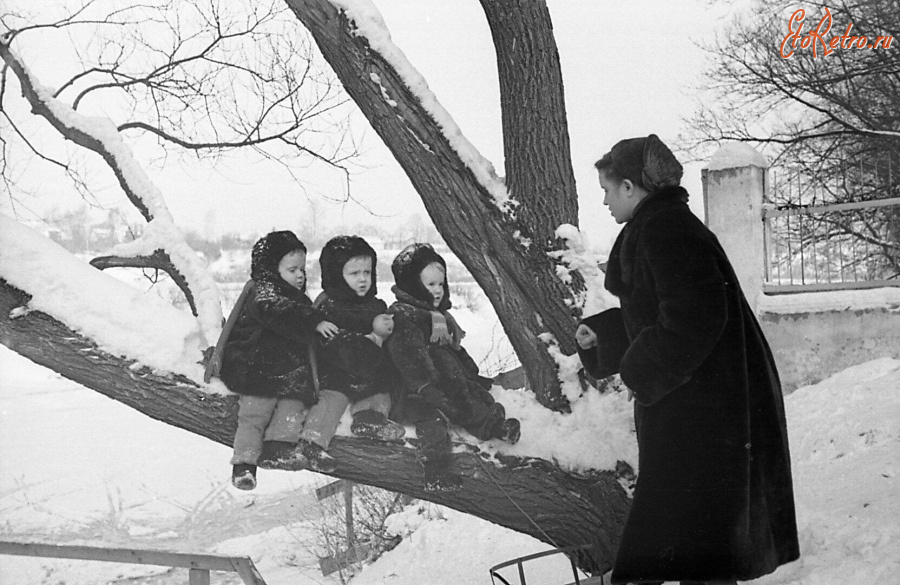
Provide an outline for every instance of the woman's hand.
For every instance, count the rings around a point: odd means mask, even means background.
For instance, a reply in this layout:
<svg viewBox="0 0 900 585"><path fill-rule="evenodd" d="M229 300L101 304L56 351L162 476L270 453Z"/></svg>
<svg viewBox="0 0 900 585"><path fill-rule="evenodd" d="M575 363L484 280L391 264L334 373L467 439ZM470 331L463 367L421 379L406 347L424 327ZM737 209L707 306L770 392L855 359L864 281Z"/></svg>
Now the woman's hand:
<svg viewBox="0 0 900 585"><path fill-rule="evenodd" d="M315 330L326 339L331 340L340 330L336 325L330 322L326 321L322 321L316 326Z"/></svg>
<svg viewBox="0 0 900 585"><path fill-rule="evenodd" d="M582 322L575 331L575 336L576 341L582 349L586 350L596 346L598 342L596 333Z"/></svg>

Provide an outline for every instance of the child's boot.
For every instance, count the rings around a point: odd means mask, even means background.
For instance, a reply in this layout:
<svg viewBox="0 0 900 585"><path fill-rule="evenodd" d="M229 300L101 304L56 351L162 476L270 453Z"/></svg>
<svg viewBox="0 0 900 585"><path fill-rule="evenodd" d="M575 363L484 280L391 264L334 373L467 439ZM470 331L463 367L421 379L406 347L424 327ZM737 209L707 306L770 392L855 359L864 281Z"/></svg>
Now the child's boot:
<svg viewBox="0 0 900 585"><path fill-rule="evenodd" d="M479 375L476 375L475 380L481 388L486 390L490 390L495 382L492 380L494 379Z"/></svg>
<svg viewBox="0 0 900 585"><path fill-rule="evenodd" d="M460 490L462 486L462 478L458 475L451 473L448 468L448 462L444 460L426 461L424 464L424 483L423 488L425 492L435 493L438 492L455 492Z"/></svg>
<svg viewBox="0 0 900 585"><path fill-rule="evenodd" d="M337 460L329 454L318 444L305 440L301 440L296 447L296 453L307 460L309 469L323 473L331 473L335 471L337 466Z"/></svg>
<svg viewBox="0 0 900 585"><path fill-rule="evenodd" d="M367 409L354 413L350 431L355 435L367 438L384 441L397 441L403 438L405 434L405 428L401 425L388 419L383 413L371 409Z"/></svg>
<svg viewBox="0 0 900 585"><path fill-rule="evenodd" d="M467 430L480 440L489 440L498 437L499 430L506 419L505 407L499 403L495 403L488 406L476 402L477 408L473 416L468 423L463 425Z"/></svg>
<svg viewBox="0 0 900 585"><path fill-rule="evenodd" d="M233 486L242 490L252 490L257 486L256 477L257 466L250 464L235 464L233 468L231 481Z"/></svg>
<svg viewBox="0 0 900 585"><path fill-rule="evenodd" d="M517 443L520 438L521 432L519 419L513 418L508 418L498 424L494 428L494 438L513 444Z"/></svg>
<svg viewBox="0 0 900 585"><path fill-rule="evenodd" d="M307 458L296 448L298 444L285 441L264 441L262 447L259 464L271 464L278 463L290 470L296 471L306 469L309 464Z"/></svg>

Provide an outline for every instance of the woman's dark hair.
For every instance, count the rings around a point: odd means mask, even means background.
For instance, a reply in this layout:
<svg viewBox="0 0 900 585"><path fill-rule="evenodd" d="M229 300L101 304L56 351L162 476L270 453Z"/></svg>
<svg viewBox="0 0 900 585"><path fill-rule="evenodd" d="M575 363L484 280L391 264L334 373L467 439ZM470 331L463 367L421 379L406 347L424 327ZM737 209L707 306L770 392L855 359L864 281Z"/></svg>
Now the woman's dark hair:
<svg viewBox="0 0 900 585"><path fill-rule="evenodd" d="M612 181L620 183L626 178L622 172L618 169L616 167L613 161L612 153L608 151L602 158L595 162L594 166L599 172L603 172L606 177ZM640 180L635 182L640 185Z"/></svg>

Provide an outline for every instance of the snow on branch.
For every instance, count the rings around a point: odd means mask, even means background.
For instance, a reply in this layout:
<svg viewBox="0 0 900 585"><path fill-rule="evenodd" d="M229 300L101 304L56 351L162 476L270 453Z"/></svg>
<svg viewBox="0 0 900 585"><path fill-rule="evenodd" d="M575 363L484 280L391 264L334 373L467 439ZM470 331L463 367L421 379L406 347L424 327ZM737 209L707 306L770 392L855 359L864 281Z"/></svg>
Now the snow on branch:
<svg viewBox="0 0 900 585"><path fill-rule="evenodd" d="M175 268L185 279L194 297L201 330L208 344L214 342L220 332L223 317L216 284L200 258L185 241L165 203L161 192L144 172L113 122L109 118L83 116L57 98L49 88L42 86L9 45L9 35L0 40L0 55L13 71L21 84L23 94L31 105L33 113L44 118L63 136L81 146L99 154L113 171L126 195L148 222L143 235L134 241L117 246L113 251L115 255L128 257L149 256L160 250L164 250Z"/></svg>
<svg viewBox="0 0 900 585"><path fill-rule="evenodd" d="M10 318L19 317L32 310L46 313L97 343L100 348L110 354L124 356L155 369L185 375L195 380L202 380L202 368L197 364L202 348L196 320L188 313L175 307L152 292L141 291L106 274L78 258L48 238L0 213L0 279L29 294L31 298L26 307L16 310Z"/></svg>
<svg viewBox="0 0 900 585"><path fill-rule="evenodd" d="M405 55L393 42L381 14L370 0L330 0L331 4L344 13L355 27L354 34L367 40L370 48L380 54L394 69L436 123L452 148L456 151L460 158L473 173L477 180L492 197L496 205L504 212L512 212L516 202L510 198L510 194L504 182L497 174L491 162L486 159L464 135L462 131L431 90L423 76L414 68Z"/></svg>
<svg viewBox="0 0 900 585"><path fill-rule="evenodd" d="M574 301L576 307L582 309L582 314L586 316L595 314L612 307L618 306L618 300L604 289L605 274L605 261L601 259L607 255L591 247L586 237L578 228L568 223L557 227L556 236L565 241L566 249L548 252L549 256L557 261L557 274L564 283L568 284L572 282L571 272L579 272L585 281L585 288L576 294Z"/></svg>
<svg viewBox="0 0 900 585"><path fill-rule="evenodd" d="M571 403L579 399L583 394L583 389L578 374L582 367L579 354L566 355L562 352L556 339L551 333L543 333L538 336L546 345L548 352L557 364L558 376L562 392L566 399Z"/></svg>

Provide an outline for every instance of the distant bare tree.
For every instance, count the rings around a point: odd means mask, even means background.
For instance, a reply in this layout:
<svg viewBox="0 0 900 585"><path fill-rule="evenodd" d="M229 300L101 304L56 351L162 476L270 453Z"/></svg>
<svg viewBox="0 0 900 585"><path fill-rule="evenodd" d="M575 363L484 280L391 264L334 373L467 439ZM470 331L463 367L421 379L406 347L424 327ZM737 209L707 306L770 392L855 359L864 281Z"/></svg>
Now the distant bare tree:
<svg viewBox="0 0 900 585"><path fill-rule="evenodd" d="M888 0L853 2L763 0L738 17L714 43L707 47L711 63L706 75L712 94L687 123L692 130L684 141L694 149L731 140L759 144L778 166L773 203L783 209L812 205L866 201L900 197L900 5ZM815 241L844 239L857 255L846 262L868 264L882 277L896 278L900 273L900 205L867 212L832 213L793 221L789 236L809 252ZM812 31L821 31L824 42L812 38L802 41ZM845 36L832 48L831 38ZM862 36L867 48L858 48Z"/></svg>

